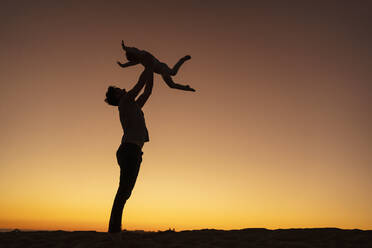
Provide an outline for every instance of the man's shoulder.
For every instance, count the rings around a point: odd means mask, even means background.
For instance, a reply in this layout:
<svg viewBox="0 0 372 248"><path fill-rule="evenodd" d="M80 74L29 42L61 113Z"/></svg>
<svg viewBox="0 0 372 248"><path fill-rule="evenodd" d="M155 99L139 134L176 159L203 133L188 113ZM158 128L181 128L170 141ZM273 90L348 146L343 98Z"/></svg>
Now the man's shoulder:
<svg viewBox="0 0 372 248"><path fill-rule="evenodd" d="M120 98L119 103L119 107L124 107L133 102L134 102L134 98L129 94L128 93L124 95Z"/></svg>

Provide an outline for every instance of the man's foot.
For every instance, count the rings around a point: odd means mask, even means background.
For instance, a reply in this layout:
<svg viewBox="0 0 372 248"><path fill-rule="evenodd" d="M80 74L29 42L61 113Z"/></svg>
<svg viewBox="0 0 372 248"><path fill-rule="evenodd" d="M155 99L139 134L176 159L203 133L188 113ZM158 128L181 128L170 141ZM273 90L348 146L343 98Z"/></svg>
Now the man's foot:
<svg viewBox="0 0 372 248"><path fill-rule="evenodd" d="M190 60L188 59L191 59L191 56L189 55L187 55L182 58L184 61Z"/></svg>
<svg viewBox="0 0 372 248"><path fill-rule="evenodd" d="M119 248L122 246L122 240L123 242L121 232L110 233L110 231L108 234L112 240L114 244L114 247Z"/></svg>

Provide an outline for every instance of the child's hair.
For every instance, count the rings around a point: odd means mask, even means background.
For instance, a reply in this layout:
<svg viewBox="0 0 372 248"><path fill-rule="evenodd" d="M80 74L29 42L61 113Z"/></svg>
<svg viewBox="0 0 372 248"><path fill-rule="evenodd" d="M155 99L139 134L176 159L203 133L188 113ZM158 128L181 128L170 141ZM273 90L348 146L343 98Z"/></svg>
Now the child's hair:
<svg viewBox="0 0 372 248"><path fill-rule="evenodd" d="M129 61L137 61L138 60L134 53L130 52L126 52L126 57L128 60Z"/></svg>
<svg viewBox="0 0 372 248"><path fill-rule="evenodd" d="M126 59L127 57L128 61L131 61L138 62L138 58L137 56L140 51L140 50L134 47L127 47L126 52Z"/></svg>
<svg viewBox="0 0 372 248"><path fill-rule="evenodd" d="M117 99L115 89L117 89L117 87L113 86L109 86L106 93L106 99L104 101L110 105L114 106L118 106L119 104L119 99Z"/></svg>

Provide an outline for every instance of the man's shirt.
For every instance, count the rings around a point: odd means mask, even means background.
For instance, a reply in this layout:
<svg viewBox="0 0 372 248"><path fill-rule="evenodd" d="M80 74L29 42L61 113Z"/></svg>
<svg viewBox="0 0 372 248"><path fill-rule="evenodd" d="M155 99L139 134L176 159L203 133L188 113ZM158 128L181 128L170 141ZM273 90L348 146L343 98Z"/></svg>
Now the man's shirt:
<svg viewBox="0 0 372 248"><path fill-rule="evenodd" d="M122 96L119 103L119 111L120 119L124 133L122 139L122 143L127 142L136 144L142 147L144 143L149 141L149 137L148 132L145 121L144 115L141 109L132 97L130 97L126 94L127 95Z"/></svg>

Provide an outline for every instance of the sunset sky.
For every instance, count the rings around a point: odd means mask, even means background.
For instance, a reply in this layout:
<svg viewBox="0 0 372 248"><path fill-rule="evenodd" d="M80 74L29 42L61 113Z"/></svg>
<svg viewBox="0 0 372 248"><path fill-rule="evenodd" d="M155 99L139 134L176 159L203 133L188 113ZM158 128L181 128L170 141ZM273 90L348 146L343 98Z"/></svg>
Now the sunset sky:
<svg viewBox="0 0 372 248"><path fill-rule="evenodd" d="M155 76L153 93L143 110L151 139L143 148L143 160L135 189L124 210L123 228L131 230L198 229L204 228L231 229L258 227L274 229L280 228L327 227L372 229L372 45L372 4L368 1L246 1L83 1L14 1L1 1L0 20L0 116L0 228L83 230L107 231L110 212L119 181L119 168L114 155L123 135L116 108L104 103L106 88L113 84L130 90L143 69L141 65L123 69L116 64L117 60L126 61L120 45L122 39L129 45L150 51L160 60L172 66L184 55L190 54L192 59L186 62L173 81L193 86L197 92L187 92L168 88L159 75Z"/></svg>

